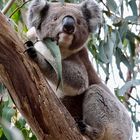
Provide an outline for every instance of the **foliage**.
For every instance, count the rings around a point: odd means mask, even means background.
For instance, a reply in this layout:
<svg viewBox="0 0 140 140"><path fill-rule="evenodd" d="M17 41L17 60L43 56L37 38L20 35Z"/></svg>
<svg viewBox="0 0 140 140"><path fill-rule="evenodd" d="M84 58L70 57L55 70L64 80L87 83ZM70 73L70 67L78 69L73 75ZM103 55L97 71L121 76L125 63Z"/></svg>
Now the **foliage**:
<svg viewBox="0 0 140 140"><path fill-rule="evenodd" d="M140 66L139 64L140 60L139 56L140 52L140 24L138 21L138 14L140 14L140 9L138 9L138 4L136 0L118 0L117 2L114 0L97 0L100 4L103 10L103 21L98 30L96 34L90 36L88 44L88 47L94 59L95 65L96 63L97 70L101 76L105 75L105 82L109 84L110 78L114 82L119 79L121 82L121 84L117 81L117 87L115 87L114 91L116 95L126 106L130 112L133 121L137 132L140 126L140 121L138 118L138 110L140 103L140 98L138 94L137 94L140 90L137 85L140 85ZM13 136L13 132L5 127L2 122L6 121L6 127L10 123L12 127L17 127L22 133L25 139L26 140L34 140L36 139L31 130L21 115L20 115L9 96L7 91L1 83L0 88L0 124L1 122L0 129L0 139L5 140L9 140L14 137L16 138L17 134ZM25 39L25 35L27 28L25 25L25 21L24 17L26 17L25 12L28 6L28 2L23 6L24 0L16 0L12 5L9 10L6 14L9 18L13 26L17 32L21 37ZM8 0L0 0L0 9L2 9L7 5ZM65 0L65 2L71 2L78 3L83 0ZM63 3L64 3L64 0L59 0ZM110 77L114 74L114 77ZM17 129L15 133L18 133ZM58 76L61 77L61 75ZM4 121L1 120L4 119Z"/></svg>
<svg viewBox="0 0 140 140"><path fill-rule="evenodd" d="M25 140L36 140L36 139L35 135L33 135L31 130L24 119L20 114L17 109L14 105L10 97L9 96L8 92L5 88L3 84L1 84L0 87L0 139L3 140L23 140L23 137L21 136L23 135ZM22 132L22 135L21 134Z"/></svg>
<svg viewBox="0 0 140 140"><path fill-rule="evenodd" d="M48 48L51 52L51 55L52 53L54 60L55 58L55 65L54 63L50 63L54 69L57 74L58 80L57 89L60 85L61 83L61 89L63 85L62 76L62 69L61 58L61 54L59 49L60 48L56 45L57 44L52 41L50 40L52 39L46 39L48 40L44 40L44 42ZM47 58L46 60L48 60Z"/></svg>

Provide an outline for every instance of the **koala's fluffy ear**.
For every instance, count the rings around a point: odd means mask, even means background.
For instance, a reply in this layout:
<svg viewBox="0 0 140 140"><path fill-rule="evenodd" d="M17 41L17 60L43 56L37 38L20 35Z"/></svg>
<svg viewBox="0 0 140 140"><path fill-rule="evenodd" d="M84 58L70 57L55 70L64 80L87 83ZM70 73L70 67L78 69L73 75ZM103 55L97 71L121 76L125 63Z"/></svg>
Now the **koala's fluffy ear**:
<svg viewBox="0 0 140 140"><path fill-rule="evenodd" d="M30 5L28 10L27 23L29 28L33 27L33 26L37 28L37 29L40 28L40 26L39 28L41 21L42 23L42 20L46 14L49 8L49 2L48 4L47 0L32 0L31 4Z"/></svg>
<svg viewBox="0 0 140 140"><path fill-rule="evenodd" d="M101 23L102 19L101 8L100 10L99 6L96 1L92 0L86 0L81 3L81 8L84 16L87 22L89 27L89 31L92 32L94 32L97 28L97 26Z"/></svg>

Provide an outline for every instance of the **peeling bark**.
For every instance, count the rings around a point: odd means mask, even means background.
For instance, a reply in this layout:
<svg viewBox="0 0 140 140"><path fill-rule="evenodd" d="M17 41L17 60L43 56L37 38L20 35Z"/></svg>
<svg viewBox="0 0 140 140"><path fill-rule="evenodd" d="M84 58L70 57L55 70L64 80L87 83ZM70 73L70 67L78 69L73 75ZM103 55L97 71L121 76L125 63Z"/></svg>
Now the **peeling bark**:
<svg viewBox="0 0 140 140"><path fill-rule="evenodd" d="M25 118L29 124L39 140L82 140L83 138L76 128L75 122L68 112L62 104L57 98L45 79L43 75L38 67L35 63L28 59L28 58L24 53L24 47L22 41L18 38L16 34L4 16L0 12L0 80L4 83L17 107L21 113Z"/></svg>

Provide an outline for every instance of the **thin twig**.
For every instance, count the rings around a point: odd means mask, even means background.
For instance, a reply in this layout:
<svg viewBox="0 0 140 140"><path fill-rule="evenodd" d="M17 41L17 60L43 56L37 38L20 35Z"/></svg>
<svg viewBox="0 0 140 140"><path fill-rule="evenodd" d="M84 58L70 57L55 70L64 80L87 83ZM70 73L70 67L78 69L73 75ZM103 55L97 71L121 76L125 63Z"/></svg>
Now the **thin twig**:
<svg viewBox="0 0 140 140"><path fill-rule="evenodd" d="M6 14L11 7L12 5L15 1L16 0L10 0L2 10L2 13L5 14Z"/></svg>
<svg viewBox="0 0 140 140"><path fill-rule="evenodd" d="M29 1L26 1L14 10L13 13L8 17L10 18L20 9L27 3L32 0L27 0Z"/></svg>
<svg viewBox="0 0 140 140"><path fill-rule="evenodd" d="M140 104L140 102L137 98L136 100L133 96L130 95L132 94L128 94L129 98L133 99L135 101L139 104Z"/></svg>
<svg viewBox="0 0 140 140"><path fill-rule="evenodd" d="M101 0L102 4L106 7L109 13L110 14L111 14L110 11L109 7L102 1L104 0Z"/></svg>

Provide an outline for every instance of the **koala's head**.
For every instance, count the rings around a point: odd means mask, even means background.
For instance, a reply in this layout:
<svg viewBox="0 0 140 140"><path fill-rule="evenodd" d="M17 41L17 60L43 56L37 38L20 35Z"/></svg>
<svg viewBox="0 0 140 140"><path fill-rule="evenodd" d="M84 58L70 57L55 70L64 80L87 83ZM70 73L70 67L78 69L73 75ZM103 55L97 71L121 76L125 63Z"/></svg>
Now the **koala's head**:
<svg viewBox="0 0 140 140"><path fill-rule="evenodd" d="M44 39L48 37L53 38L58 44L61 50L68 50L72 52L74 52L81 49L86 41L88 37L90 32L94 32L101 21L101 12L99 7L97 3L93 0L86 0L84 1L80 4L74 4L66 3L63 5L60 3L54 2L50 3L45 0L33 0L29 8L28 13L28 22L29 28L34 26L38 35L40 39Z"/></svg>

